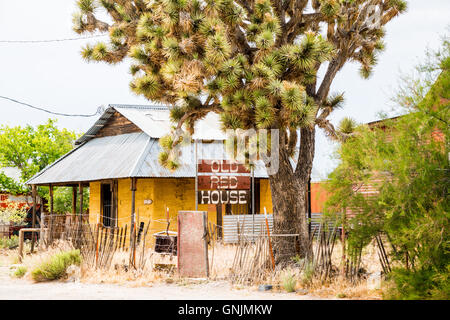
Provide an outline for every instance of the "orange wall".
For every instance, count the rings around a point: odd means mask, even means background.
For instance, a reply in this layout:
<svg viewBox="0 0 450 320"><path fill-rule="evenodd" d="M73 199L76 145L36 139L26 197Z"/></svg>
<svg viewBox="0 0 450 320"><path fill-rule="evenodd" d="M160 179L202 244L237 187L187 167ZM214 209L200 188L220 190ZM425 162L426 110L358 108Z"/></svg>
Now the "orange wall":
<svg viewBox="0 0 450 320"><path fill-rule="evenodd" d="M320 182L316 183L311 183L311 212L314 213L322 213L323 211L323 207L325 202L328 198L328 193L325 188L323 182Z"/></svg>

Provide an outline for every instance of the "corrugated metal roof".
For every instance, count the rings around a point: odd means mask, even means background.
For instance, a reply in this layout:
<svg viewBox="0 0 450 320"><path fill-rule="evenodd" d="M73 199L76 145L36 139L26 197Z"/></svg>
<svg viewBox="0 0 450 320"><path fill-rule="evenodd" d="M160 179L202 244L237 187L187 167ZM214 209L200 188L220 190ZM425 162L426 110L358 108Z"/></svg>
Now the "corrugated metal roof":
<svg viewBox="0 0 450 320"><path fill-rule="evenodd" d="M93 126L81 137L74 143L78 145L93 138L98 131L105 125L110 117L117 111L132 122L149 136L153 138L160 138L170 132L172 127L177 124L170 120L170 107L161 105L151 105L147 106L139 105L123 105L115 104L109 106ZM194 139L203 139L226 140L226 135L220 128L220 123L218 114L210 112L205 118L196 122L195 127Z"/></svg>
<svg viewBox="0 0 450 320"><path fill-rule="evenodd" d="M151 139L155 141L151 146L150 150L146 154L140 164L136 169L134 177L195 177L195 145L194 143L180 147L179 166L175 171L171 171L161 166L158 161L158 155L162 150L157 140L158 139ZM226 153L223 141L212 141L214 142L204 143L199 142L197 147L198 159L230 159L230 156ZM254 174L256 178L268 178L263 161L258 161L255 167Z"/></svg>
<svg viewBox="0 0 450 320"><path fill-rule="evenodd" d="M64 183L130 177L140 156L147 145L152 141L146 133L132 133L120 135L93 139L76 148L49 166L27 181L27 184L35 184Z"/></svg>
<svg viewBox="0 0 450 320"><path fill-rule="evenodd" d="M149 137L146 133L142 132L93 139L76 148L49 166L29 180L27 184L52 184L120 178L135 177L154 177L158 178L165 177L195 177L195 143L182 146L179 161L180 166L177 170L171 171L161 166L158 161L158 156L161 150L158 139ZM210 143L197 143L198 159L231 159L226 153L223 141L214 141ZM256 178L267 178L266 170L262 161L257 162L254 174Z"/></svg>

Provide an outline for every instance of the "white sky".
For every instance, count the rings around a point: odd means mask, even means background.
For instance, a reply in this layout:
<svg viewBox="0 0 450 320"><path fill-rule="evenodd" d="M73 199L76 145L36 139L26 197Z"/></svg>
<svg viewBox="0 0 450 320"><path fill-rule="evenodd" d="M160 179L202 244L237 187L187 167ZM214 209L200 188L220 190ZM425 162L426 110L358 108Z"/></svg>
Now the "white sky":
<svg viewBox="0 0 450 320"><path fill-rule="evenodd" d="M0 95L5 96L58 112L91 114L95 112L98 106L117 103L130 104L149 104L147 100L132 93L129 89L130 76L127 63L112 66L101 63L85 63L79 54L82 44L96 40L80 40L54 43L24 44L0 43ZM450 24L450 0L410 0L408 12L392 21L387 27L386 50L380 57L373 76L368 81L360 78L357 64L347 64L334 81L332 91L345 92L346 101L344 109L337 111L331 118L335 124L344 116L351 116L359 122L368 122L376 120L378 111L390 111L392 106L390 99L393 91L396 87L400 71L409 72L423 58L426 47L437 48L440 44L440 38L445 32ZM34 40L71 38L79 36L72 31L72 14L75 10L75 0L28 0L16 1L0 0L0 40ZM0 125L35 125L45 122L50 115L0 99ZM316 145L316 156L313 173L313 180L323 179L335 166L336 161L332 159L333 144L327 140L319 130ZM58 117L58 125L80 132L85 132L97 118L70 118Z"/></svg>

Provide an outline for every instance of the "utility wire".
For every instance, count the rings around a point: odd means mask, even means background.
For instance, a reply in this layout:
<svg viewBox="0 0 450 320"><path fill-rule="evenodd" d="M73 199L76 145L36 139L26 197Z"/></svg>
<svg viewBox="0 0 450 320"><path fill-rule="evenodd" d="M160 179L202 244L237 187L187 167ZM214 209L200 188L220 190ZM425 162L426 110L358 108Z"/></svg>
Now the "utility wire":
<svg viewBox="0 0 450 320"><path fill-rule="evenodd" d="M94 35L82 37L72 38L55 39L39 40L0 40L0 43L24 43L22 44L31 43L43 43L58 42L71 41L82 40L86 39L102 37L107 36L107 34L102 34L100 35Z"/></svg>
<svg viewBox="0 0 450 320"><path fill-rule="evenodd" d="M22 105L41 111L51 114L59 116L70 117L93 117L104 112L104 107L98 107L96 112L93 114L70 114L55 112L42 108L31 105L8 97L2 96L0 96L1 99L9 100L9 101Z"/></svg>

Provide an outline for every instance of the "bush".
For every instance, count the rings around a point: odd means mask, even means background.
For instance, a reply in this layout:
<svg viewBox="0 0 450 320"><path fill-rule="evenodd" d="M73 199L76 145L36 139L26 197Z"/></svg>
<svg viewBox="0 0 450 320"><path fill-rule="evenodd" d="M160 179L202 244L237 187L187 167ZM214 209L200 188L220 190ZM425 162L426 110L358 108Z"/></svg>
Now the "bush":
<svg viewBox="0 0 450 320"><path fill-rule="evenodd" d="M0 238L0 249L9 248L11 248L17 246L19 241L19 237L17 236L13 236L10 238Z"/></svg>
<svg viewBox="0 0 450 320"><path fill-rule="evenodd" d="M38 282L45 281L49 281L59 279L65 276L67 268L71 265L80 265L81 261L81 256L79 250L70 250L72 251L63 252L56 254L46 261L31 271L31 275L33 280Z"/></svg>
<svg viewBox="0 0 450 320"><path fill-rule="evenodd" d="M0 224L9 224L11 223L17 225L23 225L27 213L26 208L18 203L7 200L6 202L6 206L1 208L0 209Z"/></svg>
<svg viewBox="0 0 450 320"><path fill-rule="evenodd" d="M307 286L311 285L311 283L312 283L315 271L313 262L310 261L306 261L302 275L301 281L302 285Z"/></svg>
<svg viewBox="0 0 450 320"><path fill-rule="evenodd" d="M450 291L449 272L439 273L432 269L415 271L403 269L395 269L390 275L389 279L396 285L384 292L384 298L394 300L446 300L450 299Z"/></svg>
<svg viewBox="0 0 450 320"><path fill-rule="evenodd" d="M13 275L18 278L22 278L26 273L27 271L27 267L23 266L19 266L14 272Z"/></svg>
<svg viewBox="0 0 450 320"><path fill-rule="evenodd" d="M295 277L292 273L288 272L287 272L282 275L282 285L284 289L288 292L293 292L295 291L296 283L296 279Z"/></svg>

